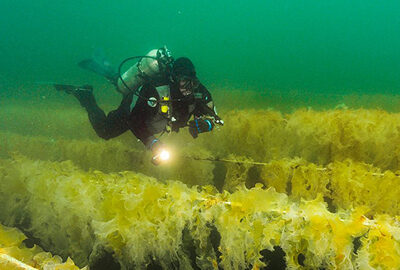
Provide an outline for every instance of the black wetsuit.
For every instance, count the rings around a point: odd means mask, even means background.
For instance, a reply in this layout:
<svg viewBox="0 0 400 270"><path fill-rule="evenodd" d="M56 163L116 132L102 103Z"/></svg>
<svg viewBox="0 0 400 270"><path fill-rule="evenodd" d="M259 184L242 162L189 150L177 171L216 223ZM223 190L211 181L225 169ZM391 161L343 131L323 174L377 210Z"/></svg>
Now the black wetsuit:
<svg viewBox="0 0 400 270"><path fill-rule="evenodd" d="M165 130L166 126L170 124L172 131L176 132L181 128L186 126L188 121L192 115L198 117L204 115L210 115L210 109L205 105L212 101L211 93L201 84L195 89L195 93L187 97L183 96L176 85L170 85L170 92L171 98L170 107L171 113L169 118L161 113L159 103L153 107L148 104L148 99L153 96L159 101L159 96L155 87L150 84L144 84L140 91L138 99L132 109L133 93L126 95L117 109L110 112L106 116L104 112L94 101L89 103L85 106L91 123L98 136L107 140L116 137L129 130L148 147L149 147L155 138L154 135L159 133Z"/></svg>

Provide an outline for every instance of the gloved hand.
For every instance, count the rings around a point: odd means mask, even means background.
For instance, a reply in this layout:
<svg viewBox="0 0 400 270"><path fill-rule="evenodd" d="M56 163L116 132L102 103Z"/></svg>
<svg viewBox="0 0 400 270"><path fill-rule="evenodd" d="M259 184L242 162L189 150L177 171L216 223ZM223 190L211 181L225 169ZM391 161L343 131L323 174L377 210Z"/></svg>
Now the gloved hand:
<svg viewBox="0 0 400 270"><path fill-rule="evenodd" d="M153 153L154 154L158 153L163 147L164 145L160 140L156 139L155 138L150 146L150 149Z"/></svg>
<svg viewBox="0 0 400 270"><path fill-rule="evenodd" d="M199 133L207 132L211 131L214 127L214 124L212 120L208 118L199 118L189 121L189 131L193 138L197 138Z"/></svg>
<svg viewBox="0 0 400 270"><path fill-rule="evenodd" d="M219 125L222 126L224 125L224 122L219 116L215 115L214 118L214 123Z"/></svg>

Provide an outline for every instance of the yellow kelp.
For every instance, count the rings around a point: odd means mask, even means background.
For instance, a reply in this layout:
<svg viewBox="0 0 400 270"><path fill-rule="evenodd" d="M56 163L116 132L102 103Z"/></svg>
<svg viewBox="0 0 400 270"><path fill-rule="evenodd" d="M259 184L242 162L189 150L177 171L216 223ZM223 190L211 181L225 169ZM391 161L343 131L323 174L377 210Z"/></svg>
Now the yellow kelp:
<svg viewBox="0 0 400 270"><path fill-rule="evenodd" d="M57 139L40 136L25 136L13 133L5 132L0 132L0 157L8 157L14 152L20 153L34 159L59 161L70 160L83 169L97 169L106 172L115 172L129 170L140 172L155 177L160 180L175 179L186 183L190 185L203 185L212 183L212 172L214 168L214 164L207 162L200 162L195 160L182 158L182 150L171 148L172 154L171 162L167 166L159 167L156 171L151 161L151 153L139 142L122 142L119 140L106 141L102 140L74 140L62 138ZM210 155L209 151L198 147L184 148L184 152L195 155Z"/></svg>
<svg viewBox="0 0 400 270"><path fill-rule="evenodd" d="M389 113L383 110L349 109L337 109L322 111L301 109L288 114L273 110L252 110L228 111L222 116L225 122L224 126L203 134L193 141L186 129L170 136L164 135L162 139L170 145L175 145L185 153L193 147L199 148L213 156L226 157L231 154L242 156L261 162L298 157L319 165L326 165L334 161L342 161L346 159L371 164L382 169L395 171L400 169L400 113ZM82 111L70 109L62 113L55 109L46 113L35 111L32 116L24 109L12 111L13 114L4 113L8 120L0 119L4 124L1 137L0 144L1 148L0 155L5 155L5 149L22 151L21 153L37 158L65 160L70 159L84 168L90 167L106 171L140 168L139 163L127 168L136 162L136 158L129 164L130 151L134 148L143 153L144 147L129 133L105 143L96 137ZM35 135L46 139L49 150L43 148L44 142L31 137L24 139L20 137L13 139L14 134ZM100 159L95 156L110 156ZM34 139L29 145L29 138ZM87 146L88 153L84 154ZM16 124L18 128L11 128Z"/></svg>
<svg viewBox="0 0 400 270"><path fill-rule="evenodd" d="M368 209L368 214L373 215L379 213L385 213L393 216L400 215L400 191L397 187L400 176L390 171L383 172L378 168L371 165L350 160L332 162L325 167L316 165L299 158L295 159L287 159L277 160L262 164L255 165L251 165L251 160L238 157L231 156L230 162L227 166L227 176L224 187L225 190L234 191L236 186L242 183L247 183L249 179L248 171L251 166L256 167L260 172L257 181L267 187L273 187L279 192L286 193L292 199L298 201L302 199L312 200L319 196L323 197L329 204L332 209L342 208L347 210L358 206L362 206ZM234 163L235 159L238 163Z"/></svg>
<svg viewBox="0 0 400 270"><path fill-rule="evenodd" d="M111 253L121 266L140 269L151 263L155 263L166 269L177 267L192 269L195 264L202 269L216 269L218 265L225 269L261 268L269 260L260 253L264 250L272 250L278 246L285 252L286 267L293 269L303 267L310 269L321 267L328 269L396 269L400 267L399 235L400 227L396 219L385 215L366 216L368 209L361 208L344 210L340 209L336 213L329 212L320 195L313 200L292 200L285 194L276 192L273 188L265 189L260 183L250 190L240 185L234 193L227 192L219 193L211 186L191 188L180 182L172 181L162 183L153 178L131 172L107 174L98 171L84 172L69 162L54 162L34 161L18 156L13 159L0 160L0 220L9 225L25 227L47 248L64 256L71 256L80 266L95 258L101 246ZM215 230L220 239L215 243ZM360 246L353 244L359 238Z"/></svg>
<svg viewBox="0 0 400 270"><path fill-rule="evenodd" d="M211 150L214 155L227 156L231 154L248 157L262 162L286 158L292 158L299 157L313 163L325 165L335 161L342 161L346 159L373 164L383 169L399 170L400 150L399 152L400 138L400 114L387 112L382 110L370 110L360 109L356 110L345 109L341 110L316 111L312 110L297 110L290 114L283 115L277 111L260 110L234 111L227 113L225 119L226 125L218 131L198 138L206 148Z"/></svg>
<svg viewBox="0 0 400 270"><path fill-rule="evenodd" d="M64 270L77 270L81 268L74 265L73 261L69 258L63 264L62 258L58 256L52 256L52 254L48 252L44 252L41 248L35 245L31 248L26 247L23 242L27 238L24 234L16 229L7 227L0 224L0 269L5 270L29 270L36 269L57 270L55 269ZM85 267L81 269L87 269L87 267Z"/></svg>
<svg viewBox="0 0 400 270"><path fill-rule="evenodd" d="M89 123L73 122L70 118L62 119L66 115L61 113L58 120L54 113L47 119L47 114L41 117L41 121L47 122L53 131L50 137L47 129L35 131L36 136L26 136L27 132L10 133L11 129L0 132L0 155L4 157L11 151L17 151L32 158L58 161L70 160L85 169L92 168L108 172L124 170L133 170L160 178L180 180L189 184L188 178L193 179L191 184L211 184L209 177L214 168L214 164L189 160L194 155L203 157L227 157L231 155L243 157L260 162L268 162L285 158L293 159L298 157L309 162L324 166L335 161L344 161L348 159L373 165L384 170L396 171L400 169L400 114L387 112L382 110L364 110L337 109L328 111L299 110L284 115L278 111L268 110L228 111L223 117L226 124L210 133L201 134L198 139L193 140L185 129L171 136L163 135L162 140L175 149L175 163L168 168L159 169L159 176L148 163L150 157L143 154L145 149L141 143L136 141L132 134L128 134L106 142L91 136L84 140L69 136L71 130L89 129ZM30 118L17 117L18 125L25 126L29 124L23 121L34 121ZM197 169L197 174L193 173Z"/></svg>

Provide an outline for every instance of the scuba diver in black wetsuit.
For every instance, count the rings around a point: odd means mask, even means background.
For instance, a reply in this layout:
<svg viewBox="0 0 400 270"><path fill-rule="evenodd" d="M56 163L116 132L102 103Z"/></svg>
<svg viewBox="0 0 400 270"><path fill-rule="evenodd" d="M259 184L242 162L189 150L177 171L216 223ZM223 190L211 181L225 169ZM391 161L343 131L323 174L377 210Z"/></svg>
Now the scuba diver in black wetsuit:
<svg viewBox="0 0 400 270"><path fill-rule="evenodd" d="M116 137L129 130L149 149L153 152L153 163L157 165L164 159L168 159L169 155L161 142L155 135L168 130L178 132L180 128L188 126L190 133L194 139L201 133L213 130L215 124L223 125L221 118L216 114L213 101L210 93L198 80L194 66L190 59L183 57L173 60L168 50L164 48L150 51L146 56L139 57L139 61L120 76L120 70L125 61L121 63L118 74L107 63L91 59L82 61L78 64L84 68L102 75L112 82L123 96L122 101L117 109L110 112L106 115L96 102L93 93L93 88L88 85L79 87L68 85L54 84L56 89L74 95L86 110L91 124L98 136L107 140ZM134 96L138 96L134 105Z"/></svg>

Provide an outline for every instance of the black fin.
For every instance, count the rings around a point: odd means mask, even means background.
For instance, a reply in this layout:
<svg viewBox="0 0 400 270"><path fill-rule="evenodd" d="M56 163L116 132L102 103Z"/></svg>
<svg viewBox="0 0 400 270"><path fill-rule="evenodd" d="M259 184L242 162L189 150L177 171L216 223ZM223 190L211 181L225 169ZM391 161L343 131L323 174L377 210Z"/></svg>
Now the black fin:
<svg viewBox="0 0 400 270"><path fill-rule="evenodd" d="M77 87L72 85L58 84L53 84L56 90L61 91L63 91L69 94L73 93Z"/></svg>
<svg viewBox="0 0 400 270"><path fill-rule="evenodd" d="M116 84L118 76L116 70L111 64L104 56L103 52L98 50L99 51L96 51L91 59L86 59L79 62L78 65L82 68L93 72L104 77L111 82L111 83Z"/></svg>

